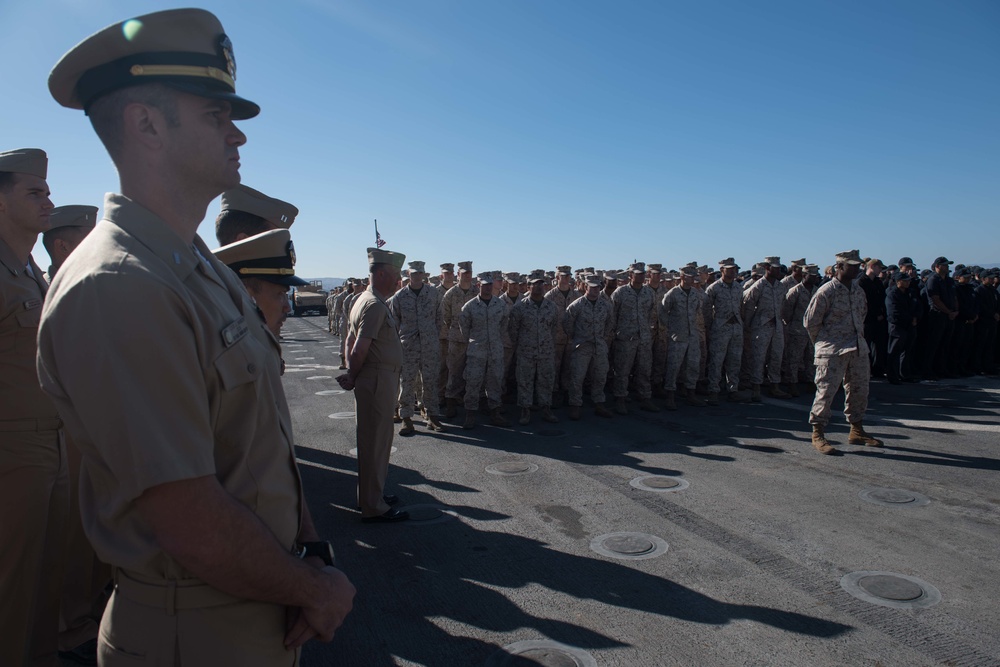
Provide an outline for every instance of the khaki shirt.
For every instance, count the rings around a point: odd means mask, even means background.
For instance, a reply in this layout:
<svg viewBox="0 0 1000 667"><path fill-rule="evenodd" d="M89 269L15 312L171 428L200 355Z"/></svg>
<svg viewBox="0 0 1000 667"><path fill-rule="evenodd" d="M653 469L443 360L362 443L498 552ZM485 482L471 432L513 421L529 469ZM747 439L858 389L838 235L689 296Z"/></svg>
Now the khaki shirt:
<svg viewBox="0 0 1000 667"><path fill-rule="evenodd" d="M54 419L58 416L55 405L43 392L39 384L35 361L37 332L43 308L43 301L48 290L42 271L29 255L30 274L17 259L9 246L0 239L0 421L35 419Z"/></svg>
<svg viewBox="0 0 1000 667"><path fill-rule="evenodd" d="M294 453L290 416L280 380L280 350L236 275L218 261L199 237L186 244L158 216L122 195L108 194L104 203L105 218L61 267L44 308L39 336L38 372L44 390L55 400L68 432L83 453L80 487L82 524L99 557L110 564L152 577L187 580L194 578L160 548L133 502L146 490L165 483L213 475L232 497L255 514L283 547L291 548L299 531L303 499Z"/></svg>
<svg viewBox="0 0 1000 667"><path fill-rule="evenodd" d="M817 289L809 304L803 319L803 323L815 347L815 356L819 358L837 356L856 351L863 356L868 355L869 349L864 334L864 324L867 311L867 298L865 292L856 284L843 284L836 277Z"/></svg>
<svg viewBox="0 0 1000 667"><path fill-rule="evenodd" d="M374 291L371 285L358 295L351 308L350 321L351 333L355 339L368 338L372 341L361 370L372 368L400 369L403 361L403 350L399 335L399 324L392 314L385 300Z"/></svg>

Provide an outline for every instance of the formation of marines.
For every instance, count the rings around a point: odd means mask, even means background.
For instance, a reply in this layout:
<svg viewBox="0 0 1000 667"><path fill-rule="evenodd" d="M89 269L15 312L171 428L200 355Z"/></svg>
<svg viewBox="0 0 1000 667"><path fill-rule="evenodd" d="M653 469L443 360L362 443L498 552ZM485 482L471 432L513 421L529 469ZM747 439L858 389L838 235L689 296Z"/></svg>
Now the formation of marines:
<svg viewBox="0 0 1000 667"><path fill-rule="evenodd" d="M295 275L291 227L298 209L239 183L238 149L247 139L232 121L254 118L260 107L236 95L232 43L209 12L188 9L159 12L107 27L68 51L49 76L50 92L60 105L85 111L120 172L122 194L108 194L100 226L95 205L52 206L44 150L27 148L0 152L0 493L5 510L0 527L0 665L55 665L58 656L85 664L242 664L298 664L299 648L313 636L328 642L351 609L355 591L313 523L296 468L291 419L282 387L281 327L289 313L288 290L307 283ZM358 442L358 502L363 522L407 520L384 490L396 408L402 436L414 434L417 411L433 432L464 409L463 428L473 429L484 409L492 425L509 426L504 401L516 402L521 426L538 410L546 423L559 422L554 410L567 405L570 420L581 420L585 395L600 418L629 414L631 401L645 412L764 400L816 391L809 417L814 448L824 455L836 451L825 436L834 395L843 385L850 444L882 446L864 427L870 377L883 375L892 383L997 372L998 270L958 266L941 256L921 275L908 257L891 266L847 250L824 271L800 258L786 268L772 256L741 275L733 257L718 261L718 272L693 262L674 271L636 261L626 270L487 271L473 279L472 261L445 264L432 278L421 261L411 261L400 284L403 254L370 248L368 278L351 279L327 299L329 329L340 337L341 386L356 393ZM209 202L222 194L215 232L221 247L212 252L196 233ZM53 264L44 273L29 254L40 233Z"/></svg>

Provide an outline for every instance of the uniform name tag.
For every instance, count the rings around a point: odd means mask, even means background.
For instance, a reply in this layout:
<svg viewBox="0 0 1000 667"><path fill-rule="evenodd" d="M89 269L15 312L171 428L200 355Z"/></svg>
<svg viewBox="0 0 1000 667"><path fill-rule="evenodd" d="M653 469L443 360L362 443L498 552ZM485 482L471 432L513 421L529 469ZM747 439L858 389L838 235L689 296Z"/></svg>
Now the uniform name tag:
<svg viewBox="0 0 1000 667"><path fill-rule="evenodd" d="M223 329L221 333L226 347L230 347L247 335L248 329L244 318L241 317Z"/></svg>
<svg viewBox="0 0 1000 667"><path fill-rule="evenodd" d="M40 307L42 304L42 300L35 298L27 299L23 304L25 310L31 310Z"/></svg>

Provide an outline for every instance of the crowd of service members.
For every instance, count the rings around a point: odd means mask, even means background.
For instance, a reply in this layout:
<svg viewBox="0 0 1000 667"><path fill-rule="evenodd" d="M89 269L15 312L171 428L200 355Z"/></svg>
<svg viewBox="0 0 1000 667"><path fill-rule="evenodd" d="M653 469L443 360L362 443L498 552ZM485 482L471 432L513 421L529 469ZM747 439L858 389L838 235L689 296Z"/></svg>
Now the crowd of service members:
<svg viewBox="0 0 1000 667"><path fill-rule="evenodd" d="M529 423L532 408L540 409L545 420L556 420L552 408L568 402L570 419L579 419L585 387L599 415L609 417L614 413L604 405L604 386L610 387L616 413L627 414L631 395L642 410L676 409L679 401L695 406L718 404L721 395L735 402L760 401L762 390L776 399L798 396L814 387L813 342L802 320L814 293L833 277L833 264L823 271L801 258L785 266L774 256L741 273L732 258L719 262L719 271L694 262L672 272L657 264L635 263L625 270L576 269L561 265L554 271L480 273L474 281L471 262L441 264L441 275L429 276L422 262L411 262L394 299L405 351L399 414L404 435L412 433L414 406L422 407L431 429L439 426L438 416L454 417L460 404L466 407L465 427L474 427L483 395L493 424L508 423L501 404L517 399L520 423ZM868 344L872 375L895 383L996 373L999 270L957 265L940 256L921 272L908 256L891 265L866 257L854 284L866 294L864 336ZM354 294L364 288L364 280L349 279L328 298L330 331L342 333ZM596 312L598 300L610 305L597 333L582 331L568 306L588 296ZM498 301L493 311L475 305L495 297ZM540 305L545 300L555 305L555 314ZM652 398L666 399L660 406Z"/></svg>

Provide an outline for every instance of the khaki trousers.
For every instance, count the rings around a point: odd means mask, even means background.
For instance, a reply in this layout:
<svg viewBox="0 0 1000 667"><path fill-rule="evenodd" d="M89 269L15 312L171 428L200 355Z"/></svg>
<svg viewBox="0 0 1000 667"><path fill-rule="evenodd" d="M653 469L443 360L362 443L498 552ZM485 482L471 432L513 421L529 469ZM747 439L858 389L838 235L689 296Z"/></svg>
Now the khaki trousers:
<svg viewBox="0 0 1000 667"><path fill-rule="evenodd" d="M99 626L105 605L104 590L112 578L112 567L99 560L83 529L79 504L79 479L82 456L70 437L66 437L65 441L69 475L69 509L67 518L64 572L60 598L58 650L68 651L98 636Z"/></svg>
<svg viewBox="0 0 1000 667"><path fill-rule="evenodd" d="M399 391L400 367L365 364L357 377L354 390L356 406L356 438L358 454L358 501L363 517L374 517L389 511L390 507L383 498L394 431L393 417Z"/></svg>
<svg viewBox="0 0 1000 667"><path fill-rule="evenodd" d="M118 570L115 589L102 619L98 645L98 663L103 667L133 667L138 664L153 667L215 667L226 665L245 667L293 667L298 664L299 650L285 650L283 643L286 620L286 607L276 604L236 599L200 582L171 582L150 579Z"/></svg>
<svg viewBox="0 0 1000 667"><path fill-rule="evenodd" d="M64 560L65 526L68 508L68 479L65 447L61 431L34 429L59 427L58 419L8 421L0 422L0 665L14 667L25 665L58 666L57 637L59 617L59 595Z"/></svg>

